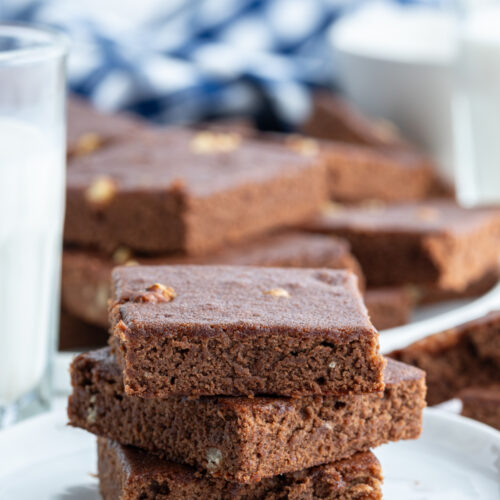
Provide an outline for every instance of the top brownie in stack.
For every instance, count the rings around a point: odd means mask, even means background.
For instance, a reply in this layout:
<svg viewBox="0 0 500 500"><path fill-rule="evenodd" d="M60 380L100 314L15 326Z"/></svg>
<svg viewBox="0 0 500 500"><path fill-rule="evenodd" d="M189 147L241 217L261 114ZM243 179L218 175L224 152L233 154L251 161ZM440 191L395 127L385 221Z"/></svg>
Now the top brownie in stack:
<svg viewBox="0 0 500 500"><path fill-rule="evenodd" d="M176 254L153 255L147 256L134 254L126 248L120 247L111 257L100 252L76 248L66 248L63 254L61 297L62 306L66 311L87 322L104 328L108 328L108 302L110 295L112 268L118 265L132 265L138 263L144 265L177 265L181 264L214 265L247 265L265 267L284 267L349 269L356 274L360 288L364 290L364 279L359 264L350 252L348 242L337 238L316 234L286 231L261 237L239 245L227 246L219 251L209 255L195 257Z"/></svg>
<svg viewBox="0 0 500 500"><path fill-rule="evenodd" d="M156 267L135 266L116 268L113 273L113 296L110 317L113 350L123 371L126 393L146 397L267 394L284 395L362 393L382 390L384 361L378 350L378 334L369 321L354 275L347 271L240 267L234 266L170 266Z"/></svg>
<svg viewBox="0 0 500 500"><path fill-rule="evenodd" d="M312 215L327 198L326 171L322 159L293 151L283 145L260 142L229 133L195 132L184 130L165 130L139 133L129 140L75 159L68 172L65 243L96 247L110 252L122 245L139 252L164 252L183 251L189 254L203 254L276 228L297 223Z"/></svg>

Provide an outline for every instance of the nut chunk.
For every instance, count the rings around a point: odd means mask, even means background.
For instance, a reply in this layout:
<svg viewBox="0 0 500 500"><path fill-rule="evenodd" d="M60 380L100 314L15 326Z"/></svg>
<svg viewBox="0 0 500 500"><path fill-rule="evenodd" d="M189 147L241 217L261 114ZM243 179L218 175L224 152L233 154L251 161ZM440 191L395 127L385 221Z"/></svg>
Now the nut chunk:
<svg viewBox="0 0 500 500"><path fill-rule="evenodd" d="M272 394L285 395L362 393L382 390L384 361L378 350L378 334L371 324L359 293L355 276L347 271L219 266L123 266L113 272L113 295L110 316L112 335L111 343L123 373L127 393L145 397ZM144 300L144 293L158 294L157 290L146 292L151 283L166 283L175 295L169 300Z"/></svg>

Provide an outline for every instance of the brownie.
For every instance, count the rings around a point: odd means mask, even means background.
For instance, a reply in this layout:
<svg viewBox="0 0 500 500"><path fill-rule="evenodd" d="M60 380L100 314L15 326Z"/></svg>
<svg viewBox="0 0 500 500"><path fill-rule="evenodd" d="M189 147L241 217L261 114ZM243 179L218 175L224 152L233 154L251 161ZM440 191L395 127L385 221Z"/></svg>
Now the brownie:
<svg viewBox="0 0 500 500"><path fill-rule="evenodd" d="M285 145L292 150L309 156L322 158L327 168L327 179L330 198L337 202L352 204L376 200L390 202L427 199L434 183L433 166L429 159L420 153L409 149L380 148L312 138L293 134L271 134L267 133L258 135L261 139Z"/></svg>
<svg viewBox="0 0 500 500"><path fill-rule="evenodd" d="M88 349L102 347L107 344L108 336L107 329L88 324L62 309L60 315L58 348L61 351L80 351L84 349Z"/></svg>
<svg viewBox="0 0 500 500"><path fill-rule="evenodd" d="M268 397L205 397L195 400L184 397L174 397L159 399L145 399L125 394L120 370L108 348L80 355L72 362L71 371L73 392L69 399L68 410L70 424L127 445L133 445L174 462L184 463L231 481L250 482L350 457L355 453L392 441L418 438L421 428L422 409L425 405L425 382L423 371L390 360L385 370L385 393L336 396L308 396L300 398Z"/></svg>
<svg viewBox="0 0 500 500"><path fill-rule="evenodd" d="M312 137L380 148L391 147L401 149L411 148L409 144L402 138L394 124L385 120L378 120L369 118L360 113L355 107L337 95L330 92L320 91L313 95L311 114L302 127L302 132Z"/></svg>
<svg viewBox="0 0 500 500"><path fill-rule="evenodd" d="M473 281L463 290L459 291L449 290L445 290L437 286L428 286L412 287L412 292L418 304L432 304L447 301L458 300L477 297L483 295L494 287L498 282L500 278L500 268L496 264L492 269L488 269L484 274L477 279Z"/></svg>
<svg viewBox="0 0 500 500"><path fill-rule="evenodd" d="M459 395L462 402L462 415L477 420L500 430L500 384L483 387L471 387L464 390Z"/></svg>
<svg viewBox="0 0 500 500"><path fill-rule="evenodd" d="M401 285L412 283L438 286L442 289L461 291L497 264L500 250L500 208L483 208L469 209L463 208L448 200L430 200L425 202L343 208L331 207L306 225L306 229L315 232L335 235L347 239L351 244L352 251L361 264L367 283L370 287Z"/></svg>
<svg viewBox="0 0 500 500"><path fill-rule="evenodd" d="M365 303L372 323L378 330L383 330L407 324L410 319L414 304L413 295L407 287L386 287L384 288L376 288L366 290L364 296Z"/></svg>
<svg viewBox="0 0 500 500"><path fill-rule="evenodd" d="M360 288L364 288L364 281L359 264L350 252L349 244L344 240L328 236L291 232L284 232L263 237L253 241L224 249L213 254L201 257L192 257L180 255L145 256L135 255L129 250L122 247L111 257L96 251L74 248L65 248L63 255L62 278L62 302L65 308L78 318L104 328L108 328L108 300L110 296L111 271L114 265L139 263L144 265L205 264L250 265L272 267L300 267L342 269L349 269L357 275Z"/></svg>
<svg viewBox="0 0 500 500"><path fill-rule="evenodd" d="M122 266L114 269L112 305L110 309L111 343L124 373L126 392L146 397L267 394L292 395L372 392L383 389L383 358L379 352L378 334L370 322L357 285L357 279L351 272L342 270L266 268L233 266Z"/></svg>
<svg viewBox="0 0 500 500"><path fill-rule="evenodd" d="M322 143L321 152L327 166L330 197L337 202L348 203L357 203L369 200L379 200L389 202L399 202L426 198L433 182L433 174L432 165L428 158L411 150L385 149L376 149L371 147L337 143Z"/></svg>
<svg viewBox="0 0 500 500"><path fill-rule="evenodd" d="M274 229L299 223L315 213L327 198L326 171L322 159L293 151L285 146L246 138L236 134L169 129L139 133L125 143L115 144L93 154L75 159L68 171L65 240L67 244L96 247L110 253L122 246L138 252L170 252L181 251L191 254L206 254L231 243L236 243Z"/></svg>
<svg viewBox="0 0 500 500"><path fill-rule="evenodd" d="M427 395L427 402L432 405L451 399L457 396L461 390L471 386L488 385L500 381L500 312L493 312L476 320L465 323L455 328L431 335L402 349L392 352L389 356L400 361L419 367L426 372L428 390Z"/></svg>
<svg viewBox="0 0 500 500"><path fill-rule="evenodd" d="M382 474L381 467L375 456L370 452L359 453L345 460L263 480L257 483L247 484L238 484L200 474L188 467L157 458L135 448L125 447L104 438L98 438L98 469L101 493L104 500L123 500L202 499L207 500L242 499L246 500L257 499L275 500L282 499L308 499L377 500L382 498L381 490Z"/></svg>
<svg viewBox="0 0 500 500"><path fill-rule="evenodd" d="M127 140L137 132L148 127L140 119L124 113L109 114L100 112L85 101L75 96L69 96L67 103L67 150L69 159L89 154L114 143Z"/></svg>

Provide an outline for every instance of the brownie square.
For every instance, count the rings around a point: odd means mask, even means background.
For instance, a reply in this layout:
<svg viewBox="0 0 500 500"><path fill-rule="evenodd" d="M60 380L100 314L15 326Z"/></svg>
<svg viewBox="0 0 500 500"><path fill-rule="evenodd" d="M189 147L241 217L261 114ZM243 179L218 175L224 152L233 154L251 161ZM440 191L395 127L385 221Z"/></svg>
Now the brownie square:
<svg viewBox="0 0 500 500"><path fill-rule="evenodd" d="M106 328L102 328L86 323L62 309L60 312L58 350L61 351L81 351L85 349L93 349L106 346L108 338L108 333Z"/></svg>
<svg viewBox="0 0 500 500"><path fill-rule="evenodd" d="M418 438L421 430L423 408L425 404L425 377L421 370L390 360L385 370L385 389L383 393L336 396L309 396L298 398L270 397L205 397L195 400L183 397L173 397L161 399L145 399L125 394L121 371L108 348L80 355L72 362L71 371L73 391L68 404L68 414L71 425L85 429L99 436L107 437L125 445L133 445L174 462L184 463L230 481L246 483L343 459L390 441Z"/></svg>
<svg viewBox="0 0 500 500"><path fill-rule="evenodd" d="M384 287L365 290L364 296L365 304L369 313L370 319L374 326L379 330L387 329L407 324L410 318L414 304L413 294L408 287Z"/></svg>
<svg viewBox="0 0 500 500"><path fill-rule="evenodd" d="M484 294L494 287L500 281L500 268L497 263L493 268L489 269L477 279L469 283L465 289L459 291L442 289L438 286L412 286L411 290L418 304L432 304L447 301L478 297Z"/></svg>
<svg viewBox="0 0 500 500"><path fill-rule="evenodd" d="M122 266L113 270L113 294L110 312L111 342L124 375L126 392L144 397L271 394L292 395L380 391L383 387L383 357L379 354L378 334L369 321L354 275L348 271L304 269L265 268L230 266Z"/></svg>
<svg viewBox="0 0 500 500"><path fill-rule="evenodd" d="M109 114L100 112L85 101L75 96L69 96L67 103L67 120L68 124L67 139L67 146L68 158L71 160L77 157L86 155L119 141L125 141L141 130L146 129L147 125L140 119L124 113Z"/></svg>
<svg viewBox="0 0 500 500"><path fill-rule="evenodd" d="M427 197L434 181L433 168L428 158L412 150L388 149L377 149L365 146L356 146L347 144L323 142L321 152L327 166L330 197L337 202L348 203L357 203L365 201L376 200L388 202L398 202L423 199Z"/></svg>
<svg viewBox="0 0 500 500"><path fill-rule="evenodd" d="M316 92L313 96L311 113L308 119L302 126L302 131L307 135L314 137L359 145L369 146L378 148L389 147L401 149L411 147L400 135L395 125L385 120L377 120L366 117L345 100L338 96L329 92Z"/></svg>
<svg viewBox="0 0 500 500"><path fill-rule="evenodd" d="M462 402L462 415L479 421L500 430L500 384L482 387L471 387L462 391L459 396Z"/></svg>
<svg viewBox="0 0 500 500"><path fill-rule="evenodd" d="M289 498L317 500L327 498L377 500L382 498L381 490L382 474L380 465L375 456L370 452L359 453L345 460L263 480L252 484L237 484L200 474L188 467L169 462L147 454L135 448L121 446L115 442L102 438L98 438L98 469L101 493L104 500L189 500L194 499L217 500L259 499L274 500Z"/></svg>
<svg viewBox="0 0 500 500"><path fill-rule="evenodd" d="M463 390L471 386L488 385L500 382L500 312L496 311L478 319L460 325L455 328L431 335L404 348L390 353L390 357L420 368L426 372L428 390L427 397L428 404L433 405L454 398Z"/></svg>
<svg viewBox="0 0 500 500"><path fill-rule="evenodd" d="M433 200L426 202L344 208L332 207L308 223L306 228L311 231L335 235L347 239L351 244L352 251L359 261L369 286L388 286L412 283L438 286L443 289L461 291L497 264L500 250L500 210L496 208L485 208L469 209L463 208L448 200Z"/></svg>
<svg viewBox="0 0 500 500"><path fill-rule="evenodd" d="M364 288L364 279L358 262L351 253L347 241L328 236L288 231L263 237L244 244L229 246L216 253L199 257L193 257L176 254L168 254L153 256L136 255L124 247L118 249L112 256L86 249L66 248L63 253L62 280L61 297L64 308L75 316L89 323L108 329L108 302L111 292L111 272L114 266L128 264L156 265L193 264L249 265L267 267L285 267L347 269L356 274L360 288Z"/></svg>
<svg viewBox="0 0 500 500"><path fill-rule="evenodd" d="M92 154L75 159L68 173L65 243L92 246L111 252L122 246L141 252L168 252L181 251L191 254L206 254L230 243L235 243L280 227L296 224L313 215L327 198L325 165L321 159L293 151L281 145L261 142L245 138L233 133L199 132L178 129L146 132Z"/></svg>

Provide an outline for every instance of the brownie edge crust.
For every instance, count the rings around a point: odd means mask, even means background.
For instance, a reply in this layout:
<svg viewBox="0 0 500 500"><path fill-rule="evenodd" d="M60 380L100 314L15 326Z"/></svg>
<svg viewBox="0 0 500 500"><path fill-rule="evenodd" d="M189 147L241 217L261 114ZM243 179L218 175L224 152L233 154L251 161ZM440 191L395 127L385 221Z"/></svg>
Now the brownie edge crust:
<svg viewBox="0 0 500 500"><path fill-rule="evenodd" d="M382 473L380 465L375 456L370 452L359 453L348 459L298 472L273 477L251 485L232 483L200 474L188 467L172 463L147 454L135 448L125 447L104 438L98 438L98 469L101 493L104 500L188 500L193 499L216 500L246 500L259 499L274 500L292 498L354 500L377 500L382 498L381 491Z"/></svg>

